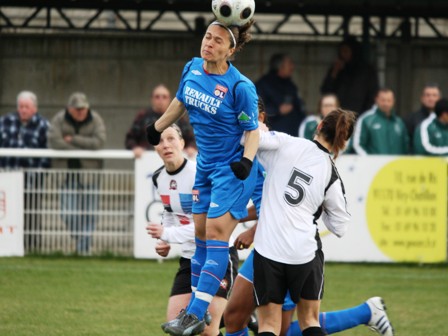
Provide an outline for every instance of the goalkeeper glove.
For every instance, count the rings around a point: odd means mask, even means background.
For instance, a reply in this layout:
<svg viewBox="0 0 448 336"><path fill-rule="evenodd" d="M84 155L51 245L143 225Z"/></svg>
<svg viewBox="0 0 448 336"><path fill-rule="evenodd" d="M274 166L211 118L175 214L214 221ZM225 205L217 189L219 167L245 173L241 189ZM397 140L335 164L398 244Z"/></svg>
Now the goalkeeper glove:
<svg viewBox="0 0 448 336"><path fill-rule="evenodd" d="M155 123L152 123L146 127L146 136L147 140L151 145L155 146L159 144L161 136L161 132L160 132L155 129Z"/></svg>
<svg viewBox="0 0 448 336"><path fill-rule="evenodd" d="M253 163L251 160L245 157L241 157L243 158L239 161L233 162L230 165L230 166L234 174L238 179L243 180L244 180L249 176Z"/></svg>

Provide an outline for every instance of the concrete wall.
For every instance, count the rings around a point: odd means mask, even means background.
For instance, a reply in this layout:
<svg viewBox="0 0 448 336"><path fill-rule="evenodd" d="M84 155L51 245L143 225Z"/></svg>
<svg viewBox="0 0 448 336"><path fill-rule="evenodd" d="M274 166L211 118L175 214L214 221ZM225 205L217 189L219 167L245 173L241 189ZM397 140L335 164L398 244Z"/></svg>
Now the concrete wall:
<svg viewBox="0 0 448 336"><path fill-rule="evenodd" d="M0 115L14 109L17 92L25 89L34 91L38 95L40 113L50 119L59 110L64 107L71 91L84 91L90 99L92 107L104 117L108 133L107 149L124 149L124 136L137 111L148 104L151 88L159 83L165 83L174 93L183 67L186 61L199 54L200 38L167 36L66 34L62 35L52 34L42 35L0 34ZM421 88L427 82L438 82L444 91L448 92L448 48L440 43L422 43L402 44L396 42L387 44L386 61L386 84L397 92L398 112L403 115L418 107ZM314 113L319 94L319 86L327 68L335 56L335 42L291 41L260 41L254 40L238 55L234 63L249 78L256 80L266 71L269 58L272 53L283 51L290 53L296 61L297 67L294 78L310 111ZM371 56L375 60L375 44Z"/></svg>

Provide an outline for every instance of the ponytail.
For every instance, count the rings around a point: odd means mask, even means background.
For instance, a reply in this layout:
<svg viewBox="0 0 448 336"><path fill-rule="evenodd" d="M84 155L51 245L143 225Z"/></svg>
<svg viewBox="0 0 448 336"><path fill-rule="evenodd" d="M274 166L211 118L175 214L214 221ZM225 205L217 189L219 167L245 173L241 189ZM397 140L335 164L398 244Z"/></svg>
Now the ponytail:
<svg viewBox="0 0 448 336"><path fill-rule="evenodd" d="M335 160L338 156L340 151L344 149L346 143L349 139L353 132L356 119L356 115L354 112L338 108L327 115L322 121L316 133L321 136L330 144L332 152Z"/></svg>

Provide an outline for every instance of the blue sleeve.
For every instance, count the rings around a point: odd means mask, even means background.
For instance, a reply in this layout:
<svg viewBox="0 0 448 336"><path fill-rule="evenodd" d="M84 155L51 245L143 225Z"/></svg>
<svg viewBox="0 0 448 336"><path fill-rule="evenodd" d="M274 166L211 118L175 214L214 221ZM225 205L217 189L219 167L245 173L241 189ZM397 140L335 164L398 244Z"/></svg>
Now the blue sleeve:
<svg viewBox="0 0 448 336"><path fill-rule="evenodd" d="M238 122L242 129L247 131L254 130L258 128L258 98L254 84L250 82L244 81L238 83L235 90L235 95L236 111L238 115Z"/></svg>

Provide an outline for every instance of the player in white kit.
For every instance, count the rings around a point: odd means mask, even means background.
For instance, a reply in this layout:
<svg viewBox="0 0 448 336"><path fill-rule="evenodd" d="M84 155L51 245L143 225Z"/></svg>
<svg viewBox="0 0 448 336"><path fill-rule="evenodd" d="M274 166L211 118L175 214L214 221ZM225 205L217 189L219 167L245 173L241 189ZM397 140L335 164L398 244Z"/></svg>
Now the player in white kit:
<svg viewBox="0 0 448 336"><path fill-rule="evenodd" d="M272 132L261 132L259 150L257 155L267 174L264 184L260 216L255 236L254 275L255 298L258 306L259 328L259 335L279 335L281 326L282 306L286 294L289 290L292 301L297 304L298 319L304 336L320 336L324 334L319 324L319 315L320 301L322 297L324 276L323 271L324 259L316 221L321 214L324 223L331 232L340 237L346 232L350 216L347 210L343 184L331 157L336 158L352 134L356 116L353 112L337 109L329 114L319 123L314 141L292 137L284 133Z"/></svg>
<svg viewBox="0 0 448 336"><path fill-rule="evenodd" d="M176 317L180 310L186 307L190 300L192 292L191 275L191 259L196 249L194 225L192 215L192 192L196 170L196 163L185 158L182 151L185 144L179 127L173 124L162 133L160 143L155 148L165 164L154 173L152 180L161 198L164 208L162 216L162 224L156 223L149 223L147 227L148 234L159 240L156 246L156 252L162 256L167 256L170 249L170 244L181 244L181 257L179 261L179 268L174 279L167 310L167 322ZM227 302L227 297L237 273L238 261L238 256L236 248L232 247L229 252L229 261L226 273L209 307L212 320L210 325L206 327L202 335L216 336L220 333L219 328L222 315Z"/></svg>

